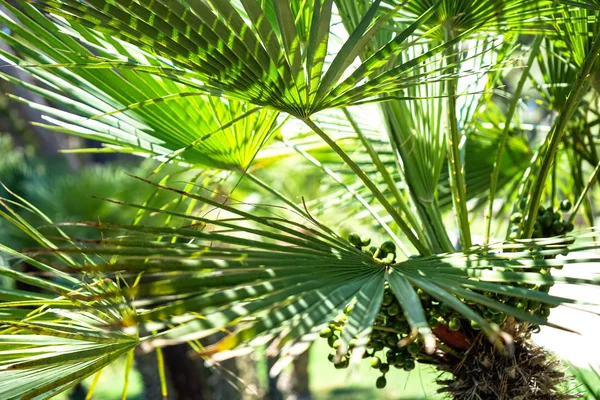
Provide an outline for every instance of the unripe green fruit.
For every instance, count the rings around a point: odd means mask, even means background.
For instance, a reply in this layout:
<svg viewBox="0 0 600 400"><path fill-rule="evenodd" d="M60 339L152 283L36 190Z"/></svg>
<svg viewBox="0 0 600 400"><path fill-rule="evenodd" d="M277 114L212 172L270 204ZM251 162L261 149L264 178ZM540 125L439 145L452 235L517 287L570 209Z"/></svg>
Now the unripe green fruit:
<svg viewBox="0 0 600 400"><path fill-rule="evenodd" d="M337 349L341 346L342 342L340 339L334 341L331 347L335 348L333 349Z"/></svg>
<svg viewBox="0 0 600 400"><path fill-rule="evenodd" d="M354 308L354 304L353 303L346 305L343 312L345 313L343 314L349 315L352 311Z"/></svg>
<svg viewBox="0 0 600 400"><path fill-rule="evenodd" d="M415 367L415 363L413 359L408 359L404 362L403 369L406 371L410 371L414 369Z"/></svg>
<svg viewBox="0 0 600 400"><path fill-rule="evenodd" d="M338 337L334 335L333 335L329 337L328 338L328 345L331 347L333 347L334 342L339 339L338 338Z"/></svg>
<svg viewBox="0 0 600 400"><path fill-rule="evenodd" d="M386 355L386 361L387 363L392 365L396 363L397 361L396 354L391 350L389 350Z"/></svg>
<svg viewBox="0 0 600 400"><path fill-rule="evenodd" d="M568 212L570 211L572 207L572 203L568 200L566 199L560 202L560 209L564 212Z"/></svg>
<svg viewBox="0 0 600 400"><path fill-rule="evenodd" d="M383 305L386 306L390 305L393 301L394 300L394 296L393 294L388 292L384 294L382 302Z"/></svg>
<svg viewBox="0 0 600 400"><path fill-rule="evenodd" d="M349 361L347 357L345 356L343 356L338 363L334 364L334 367L337 369L344 369L348 367L349 363Z"/></svg>
<svg viewBox="0 0 600 400"><path fill-rule="evenodd" d="M510 229L511 232L520 232L521 229L519 225L512 225Z"/></svg>
<svg viewBox="0 0 600 400"><path fill-rule="evenodd" d="M541 303L537 301L530 301L532 300L528 301L528 309L532 311L538 310L541 306Z"/></svg>
<svg viewBox="0 0 600 400"><path fill-rule="evenodd" d="M325 328L324 328L319 332L319 336L323 338L328 338L333 335L333 331L328 327L327 327Z"/></svg>
<svg viewBox="0 0 600 400"><path fill-rule="evenodd" d="M383 260L384 263L391 264L394 262L395 258L395 253L391 252L386 255L386 256Z"/></svg>
<svg viewBox="0 0 600 400"><path fill-rule="evenodd" d="M554 214L550 211L546 211L540 218L540 222L543 227L548 228L552 225L554 218Z"/></svg>
<svg viewBox="0 0 600 400"><path fill-rule="evenodd" d="M364 247L368 246L371 242L371 238L367 236L363 236L360 238L361 244Z"/></svg>
<svg viewBox="0 0 600 400"><path fill-rule="evenodd" d="M353 245L357 247L361 247L361 243L362 244L360 236L356 233L351 233L348 237L348 241Z"/></svg>
<svg viewBox="0 0 600 400"><path fill-rule="evenodd" d="M451 318L448 324L448 328L453 331L457 331L460 330L461 326L461 322L459 318L455 317L454 317L452 318Z"/></svg>
<svg viewBox="0 0 600 400"><path fill-rule="evenodd" d="M393 303L395 304L390 305L387 310L387 314L390 316L395 316L399 314L400 312L400 307L397 303Z"/></svg>
<svg viewBox="0 0 600 400"><path fill-rule="evenodd" d="M336 351L331 351L333 352L330 352L328 356L328 360L332 363L337 353Z"/></svg>
<svg viewBox="0 0 600 400"><path fill-rule="evenodd" d="M407 345L407 350L410 354L414 356L420 353L421 349L418 343L413 342Z"/></svg>
<svg viewBox="0 0 600 400"><path fill-rule="evenodd" d="M520 232L514 232L514 231L509 234L509 239L511 240L515 240L519 238L520 236Z"/></svg>
<svg viewBox="0 0 600 400"><path fill-rule="evenodd" d="M348 347L349 349L353 349L355 346L356 348L357 340L355 339L351 339L348 343Z"/></svg>
<svg viewBox="0 0 600 400"><path fill-rule="evenodd" d="M387 253L393 253L396 251L396 247L394 243L390 241L386 241L381 245L381 249Z"/></svg>
<svg viewBox="0 0 600 400"><path fill-rule="evenodd" d="M383 376L382 376L378 378L376 382L376 387L379 389L384 389L387 383L386 378Z"/></svg>
<svg viewBox="0 0 600 400"><path fill-rule="evenodd" d="M379 368L380 371L385 374L386 373L389 371L390 367L388 363L382 363L380 367Z"/></svg>
<svg viewBox="0 0 600 400"><path fill-rule="evenodd" d="M543 206L540 206L538 209L538 215L540 216L544 214L546 210Z"/></svg>
<svg viewBox="0 0 600 400"><path fill-rule="evenodd" d="M493 315L490 311L490 310L484 308L482 313L480 314L487 320L492 320L490 319L494 316Z"/></svg>
<svg viewBox="0 0 600 400"><path fill-rule="evenodd" d="M518 212L514 212L510 217L510 222L517 224L521 222L523 217L522 213Z"/></svg>
<svg viewBox="0 0 600 400"><path fill-rule="evenodd" d="M396 346L398 342L398 338L396 334L391 334L386 337L386 341L387 345L392 347Z"/></svg>
<svg viewBox="0 0 600 400"><path fill-rule="evenodd" d="M526 310L527 308L527 301L525 300L521 300L523 301L518 301L516 304L516 308L520 310Z"/></svg>
<svg viewBox="0 0 600 400"><path fill-rule="evenodd" d="M439 309L439 313L441 316L445 316L449 314L452 311L450 307L445 303L444 303L440 305Z"/></svg>
<svg viewBox="0 0 600 400"><path fill-rule="evenodd" d="M473 329L476 330L481 330L481 326L475 321L471 320L470 324Z"/></svg>
<svg viewBox="0 0 600 400"><path fill-rule="evenodd" d="M500 313L493 316L492 319L493 322L499 325L503 324L506 318L506 315L502 313Z"/></svg>
<svg viewBox="0 0 600 400"><path fill-rule="evenodd" d="M378 248L374 246L370 246L368 252L372 255L374 255L378 249Z"/></svg>
<svg viewBox="0 0 600 400"><path fill-rule="evenodd" d="M382 363L380 358L376 356L372 357L371 356L370 363L371 367L377 369L379 369Z"/></svg>
<svg viewBox="0 0 600 400"><path fill-rule="evenodd" d="M570 222L565 222L564 227L565 232L572 232L574 229L574 225Z"/></svg>
<svg viewBox="0 0 600 400"><path fill-rule="evenodd" d="M431 329L434 329L441 325L440 320L439 322L438 318L433 317L428 320L428 323Z"/></svg>
<svg viewBox="0 0 600 400"><path fill-rule="evenodd" d="M334 322L340 323L344 323L347 322L348 318L345 314L342 314L335 317Z"/></svg>

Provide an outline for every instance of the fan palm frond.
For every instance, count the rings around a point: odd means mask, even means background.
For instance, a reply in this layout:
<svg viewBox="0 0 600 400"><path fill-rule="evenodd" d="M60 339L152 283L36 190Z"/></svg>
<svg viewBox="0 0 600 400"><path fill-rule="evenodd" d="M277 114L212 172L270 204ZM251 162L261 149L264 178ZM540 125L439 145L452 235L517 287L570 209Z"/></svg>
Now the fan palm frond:
<svg viewBox="0 0 600 400"><path fill-rule="evenodd" d="M584 304L584 299L559 297L518 285L526 284L538 287L556 284L599 284L596 278L547 273L548 269L597 260L585 257L550 259L546 257L570 253L574 255L594 247L574 244L571 237L493 245L464 252L406 259L386 264L357 249L322 226L305 212L291 218L285 216L286 210L278 207L263 216L243 211L233 203L226 205L195 194L155 184L163 190L174 191L219 209L226 214L220 219L210 219L128 203L122 205L194 221L194 227L170 227L89 223L77 225L101 227L105 238L88 247L61 247L52 252L87 254L97 262L78 268L115 281L136 282L100 296L108 300L114 296L130 299L137 312L123 319L123 325L150 324L164 329L161 333L144 339L161 345L201 339L223 329L230 333L224 340L203 354L213 354L268 337L278 337L280 348L312 334L336 317L347 304L356 301L344 338L346 342L353 337L366 338L380 305L383 283L387 281L403 306L411 326L425 337L431 351L435 343L419 300L425 295L447 304L466 319L474 321L490 335L498 335L498 327L479 315L476 305L480 304L534 324L548 324L546 318L523 311L497 299L520 298L552 305L565 303ZM128 232L126 237L111 239L107 234L111 229ZM150 240L157 236L173 239L170 244Z"/></svg>

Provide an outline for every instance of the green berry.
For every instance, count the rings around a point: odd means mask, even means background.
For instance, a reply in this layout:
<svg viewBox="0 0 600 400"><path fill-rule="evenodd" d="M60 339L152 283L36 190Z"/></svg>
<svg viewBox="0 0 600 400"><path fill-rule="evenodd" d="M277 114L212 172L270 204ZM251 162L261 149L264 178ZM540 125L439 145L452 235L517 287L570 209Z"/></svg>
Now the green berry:
<svg viewBox="0 0 600 400"><path fill-rule="evenodd" d="M349 363L349 361L347 357L345 356L343 356L338 363L334 364L334 367L337 369L344 369L348 367Z"/></svg>
<svg viewBox="0 0 600 400"><path fill-rule="evenodd" d="M334 335L333 335L329 337L328 338L328 345L331 347L333 347L334 342L339 339L338 338L338 337Z"/></svg>
<svg viewBox="0 0 600 400"><path fill-rule="evenodd" d="M554 219L554 215L551 211L547 210L542 216L540 219L540 222L543 227L548 228L552 225Z"/></svg>
<svg viewBox="0 0 600 400"><path fill-rule="evenodd" d="M348 237L348 241L353 245L357 247L361 247L361 243L362 244L360 236L356 233L351 233Z"/></svg>
<svg viewBox="0 0 600 400"><path fill-rule="evenodd" d="M492 321L497 324L499 325L503 324L506 318L506 315L502 313L498 313L500 314L496 314L492 317Z"/></svg>
<svg viewBox="0 0 600 400"><path fill-rule="evenodd" d="M376 356L372 357L371 356L370 363L371 367L377 369L379 369L382 363L380 358Z"/></svg>
<svg viewBox="0 0 600 400"><path fill-rule="evenodd" d="M518 212L514 212L510 217L510 222L517 224L521 222L523 217L522 213Z"/></svg>
<svg viewBox="0 0 600 400"><path fill-rule="evenodd" d="M511 240L515 240L521 237L520 232L517 231L517 232L514 231L509 234L509 239Z"/></svg>
<svg viewBox="0 0 600 400"><path fill-rule="evenodd" d="M400 312L400 306L396 303L394 303L387 308L387 314L390 316L395 316L399 314Z"/></svg>
<svg viewBox="0 0 600 400"><path fill-rule="evenodd" d="M387 254L388 253L393 253L396 251L396 247L394 243L390 241L386 241L381 245L381 249Z"/></svg>
<svg viewBox="0 0 600 400"><path fill-rule="evenodd" d="M338 339L334 341L331 347L335 349L337 349L342 345L342 341L339 339Z"/></svg>
<svg viewBox="0 0 600 400"><path fill-rule="evenodd" d="M323 338L328 338L333 335L333 332L331 328L327 327L325 328L324 328L319 332L319 336Z"/></svg>
<svg viewBox="0 0 600 400"><path fill-rule="evenodd" d="M387 345L393 347L397 345L398 341L398 336L395 334L391 334L386 337L386 341Z"/></svg>
<svg viewBox="0 0 600 400"><path fill-rule="evenodd" d="M450 307L445 303L441 304L439 309L439 313L441 316L445 316L449 314L452 311Z"/></svg>
<svg viewBox="0 0 600 400"><path fill-rule="evenodd" d="M471 320L470 324L472 329L477 330L481 330L481 329L480 325L476 322L477 321Z"/></svg>
<svg viewBox="0 0 600 400"><path fill-rule="evenodd" d="M553 215L553 219L556 221L561 221L562 219L562 214L561 216L560 212L554 212Z"/></svg>
<svg viewBox="0 0 600 400"><path fill-rule="evenodd" d="M376 383L376 387L379 389L384 389L387 383L386 379L384 376L381 376L377 379Z"/></svg>
<svg viewBox="0 0 600 400"><path fill-rule="evenodd" d="M383 305L386 306L390 305L393 301L394 299L394 295L391 293L388 292L384 294L382 302Z"/></svg>
<svg viewBox="0 0 600 400"><path fill-rule="evenodd" d="M540 216L544 214L546 210L543 206L540 206L538 209L538 215Z"/></svg>
<svg viewBox="0 0 600 400"><path fill-rule="evenodd" d="M392 365L396 363L397 362L396 353L391 350L389 350L386 354L386 361L387 363Z"/></svg>
<svg viewBox="0 0 600 400"><path fill-rule="evenodd" d="M351 339L348 343L348 347L349 349L353 349L355 346L356 348L357 340L355 339Z"/></svg>
<svg viewBox="0 0 600 400"><path fill-rule="evenodd" d="M411 343L407 345L407 350L410 354L414 356L420 353L421 350L420 345L414 342Z"/></svg>
<svg viewBox="0 0 600 400"><path fill-rule="evenodd" d="M574 225L570 222L565 222L564 225L564 231L567 232L572 232L574 229Z"/></svg>
<svg viewBox="0 0 600 400"><path fill-rule="evenodd" d="M332 363L337 353L336 351L331 351L333 352L330 352L328 356L328 360Z"/></svg>
<svg viewBox="0 0 600 400"><path fill-rule="evenodd" d="M382 363L380 367L379 368L380 372L385 373L389 372L390 367L388 363Z"/></svg>
<svg viewBox="0 0 600 400"><path fill-rule="evenodd" d="M560 202L560 209L564 212L568 212L570 211L572 207L572 203L568 200L566 199Z"/></svg>
<svg viewBox="0 0 600 400"><path fill-rule="evenodd" d="M519 225L512 225L510 229L511 232L519 232L521 229Z"/></svg>
<svg viewBox="0 0 600 400"><path fill-rule="evenodd" d="M360 239L361 245L364 247L368 246L371 242L371 238L367 236L362 236Z"/></svg>
<svg viewBox="0 0 600 400"><path fill-rule="evenodd" d="M527 302L526 300L522 300L517 302L515 307L520 310L526 310L527 308Z"/></svg>
<svg viewBox="0 0 600 400"><path fill-rule="evenodd" d="M452 317L454 318L451 318L448 324L449 329L453 331L456 331L460 330L461 326L461 322L459 318L455 317Z"/></svg>
<svg viewBox="0 0 600 400"><path fill-rule="evenodd" d="M414 369L415 367L415 363L413 359L408 359L404 362L403 367L403 369L406 371L410 371Z"/></svg>
<svg viewBox="0 0 600 400"><path fill-rule="evenodd" d="M354 303L351 303L345 306L343 313L344 311L344 314L349 315L352 311L354 308Z"/></svg>
<svg viewBox="0 0 600 400"><path fill-rule="evenodd" d="M435 329L441 324L437 317L433 317L428 320L428 323L431 329Z"/></svg>

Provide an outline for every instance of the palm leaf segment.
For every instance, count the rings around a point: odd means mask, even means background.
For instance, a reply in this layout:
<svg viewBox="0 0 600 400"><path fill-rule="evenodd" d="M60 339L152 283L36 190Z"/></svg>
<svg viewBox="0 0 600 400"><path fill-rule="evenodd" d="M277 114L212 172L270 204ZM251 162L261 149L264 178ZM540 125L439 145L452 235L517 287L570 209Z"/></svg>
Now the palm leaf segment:
<svg viewBox="0 0 600 400"><path fill-rule="evenodd" d="M498 334L499 328L479 315L472 306L478 303L535 324L548 324L547 319L518 309L497 300L507 296L554 305L565 303L580 304L582 299L556 297L543 292L518 286L524 283L533 287L557 284L598 284L598 279L564 275L549 275L548 269L566 264L598 261L594 259L542 259L567 252L573 238L546 239L542 242L527 241L482 249L474 248L470 252L409 259L388 265L349 245L298 207L290 216L283 208L260 209L252 213L244 211L236 204L224 205L212 199L157 184L162 189L172 191L219 209L223 216L217 220L127 203L121 204L148 212L164 213L175 219L194 220L194 227L130 226L90 223L105 230L124 230L130 233L122 239L104 239L95 246L85 248L61 247L60 252L89 254L97 263L78 268L116 281L123 280L137 284L106 291L102 298L128 298L138 312L122 319L125 325L149 324L154 329L162 326L162 332L142 339L158 346L199 340L223 329L230 334L213 347L199 351L205 354L227 351L239 346L276 338L275 342L284 352L292 351L294 345L313 340L315 332L333 319L347 304L355 302L343 335L345 343L355 337L364 345L380 307L384 282L388 282L403 308L411 327L424 337L429 350L433 350L435 343L416 287L435 300L446 303L464 318L475 321L490 335ZM571 252L586 251L585 247L572 247ZM171 243L154 241L153 236ZM102 260L113 255L111 262Z"/></svg>
<svg viewBox="0 0 600 400"><path fill-rule="evenodd" d="M64 107L60 108L38 103L22 98L17 99L44 113L48 128L104 142L108 147L104 150L127 152L160 158L178 158L192 164L224 169L245 169L260 147L267 142L275 130L278 112L271 110L259 110L235 99L224 101L208 96L190 83L184 85L177 82L184 77L198 79L197 75L190 72L181 76L159 73L152 76L133 68L143 62L150 71L161 71L162 62L155 57L110 37L84 30L80 33L64 23L53 24L30 4L23 4L21 10L5 5L10 13L0 15L0 21L10 29L10 34L3 31L0 35L18 54L0 51L0 57L12 65L29 65L25 69L45 85L36 86L19 80L10 74L9 68L0 73L1 77ZM52 65L52 68L40 68L31 65ZM82 68L93 64L94 68Z"/></svg>
<svg viewBox="0 0 600 400"><path fill-rule="evenodd" d="M331 45L329 40L333 0L292 1L292 2L245 0L238 3L221 0L201 1L118 1L96 0L84 3L72 0L41 2L40 8L70 21L75 29L87 34L92 30L116 37L164 60L168 60L167 65L154 66L154 73L173 75L186 82L194 82L196 87L209 93L237 98L259 106L267 106L303 119L322 109L351 105L384 93L395 93L425 77L408 76L412 68L429 56L443 51L444 46L440 46L424 56L409 60L386 71L380 71L381 66L408 47L407 41L419 24L415 23L399 34L357 67L350 67L385 22L395 15L396 9L389 11L380 7L380 0L375 1L335 55L326 61ZM419 16L418 22L426 21L435 9L435 5ZM150 67L129 63L127 67L148 71ZM198 79L192 80L184 75L189 74ZM104 67L120 67L108 64Z"/></svg>
<svg viewBox="0 0 600 400"><path fill-rule="evenodd" d="M48 398L69 389L82 380L92 375L134 349L139 343L137 334L116 329L122 319L128 317L133 311L122 298L103 299L98 296L116 287L117 283L98 278L81 281L55 270L59 283L25 274L6 267L1 267L0 275L16 280L41 289L43 293L20 290L3 290L0 317L0 392L5 399L21 399ZM16 263L27 262L41 270L48 271L54 270L47 265L24 256L6 247L0 246L0 253Z"/></svg>
<svg viewBox="0 0 600 400"><path fill-rule="evenodd" d="M426 0L417 2L407 2L406 6L401 8L400 15L401 20L411 21L414 17L435 4L440 4L431 19L425 23L421 30L429 31L428 36L434 39L443 41L453 36L477 27L477 31L473 36L483 36L490 33L494 34L537 33L550 30L550 26L540 22L543 18L552 16L555 11L555 6L552 1L540 0L525 2L521 0L444 0L440 1L432 0ZM391 5L402 3L396 0L385 0Z"/></svg>

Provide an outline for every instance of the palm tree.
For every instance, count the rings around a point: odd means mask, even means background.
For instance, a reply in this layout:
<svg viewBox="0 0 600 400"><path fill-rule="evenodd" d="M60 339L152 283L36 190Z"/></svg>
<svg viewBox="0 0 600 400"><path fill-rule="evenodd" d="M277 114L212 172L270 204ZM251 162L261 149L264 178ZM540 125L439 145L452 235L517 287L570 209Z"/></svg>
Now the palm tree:
<svg viewBox="0 0 600 400"><path fill-rule="evenodd" d="M104 142L102 151L130 153L178 164L196 175L182 183L158 167L152 176L132 178L179 199L160 205L105 199L136 211L139 218L129 225L100 221L53 225L52 235L41 233L14 210L17 206L42 214L22 197L3 201L1 214L40 243L35 256L1 246L12 262L26 261L40 270L41 276L30 276L4 267L1 274L43 289L45 293L14 292L4 300L0 393L7 398L33 398L61 393L126 354L130 366L133 352L189 342L197 356L218 362L269 343L268 352L281 354L271 371L279 371L321 334L334 349L328 358L340 369L366 358L383 373L376 385L383 388L390 366L410 370L418 360L454 374L439 383L453 398L568 399L558 388L566 378L546 353L528 340L532 329L548 323L550 308L563 304L576 306L590 300L548 294L551 285L598 285L598 279L556 270L599 260L585 252L596 249L594 228L571 234L582 203L588 218L594 211L587 194L597 175L596 136L600 5L597 1L497 0L460 1L206 0L53 0L11 3L0 1L11 13L0 14L6 30L0 33L14 53L0 52L3 61L39 79L35 86L0 70L0 76L47 99L53 106L14 98L44 112L45 128ZM519 107L534 91L551 116L545 125L528 126L520 120ZM513 91L504 92L501 83L516 64L521 74ZM235 195L248 189L259 193L264 201L247 205ZM473 243L480 210L484 212L482 238ZM562 198L572 193L560 187L575 187L574 207ZM95 240L79 240L80 232L93 229ZM567 159L573 175L558 174ZM215 344L205 345L217 332L226 335ZM311 177L320 180L318 191L310 193ZM534 35L529 46L521 44L522 35ZM293 191L287 174L302 183ZM538 142L528 140L546 127Z"/></svg>

